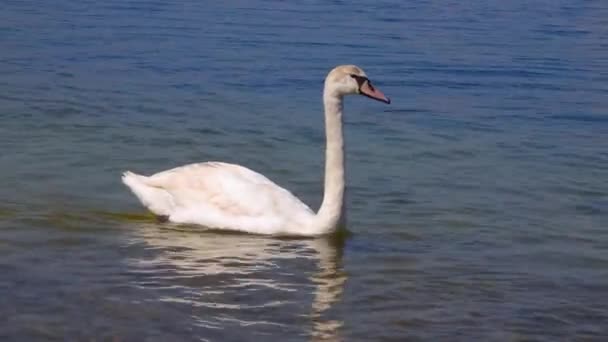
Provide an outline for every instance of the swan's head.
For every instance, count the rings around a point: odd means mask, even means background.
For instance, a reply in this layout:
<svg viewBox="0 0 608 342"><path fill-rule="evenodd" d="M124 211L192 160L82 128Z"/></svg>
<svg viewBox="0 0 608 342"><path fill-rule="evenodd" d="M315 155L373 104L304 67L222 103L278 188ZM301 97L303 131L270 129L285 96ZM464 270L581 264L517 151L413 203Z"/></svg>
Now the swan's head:
<svg viewBox="0 0 608 342"><path fill-rule="evenodd" d="M363 70L355 65L341 65L330 71L325 81L325 92L334 96L341 96L353 94L360 94L379 101L390 103L390 99L384 95L381 91L374 87Z"/></svg>

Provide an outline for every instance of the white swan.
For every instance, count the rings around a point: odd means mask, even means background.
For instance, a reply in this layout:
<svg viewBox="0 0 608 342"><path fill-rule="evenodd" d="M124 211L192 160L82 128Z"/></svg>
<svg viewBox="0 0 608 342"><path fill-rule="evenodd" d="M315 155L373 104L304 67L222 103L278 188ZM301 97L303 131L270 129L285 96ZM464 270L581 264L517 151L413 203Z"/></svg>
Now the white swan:
<svg viewBox="0 0 608 342"><path fill-rule="evenodd" d="M325 113L326 137L325 184L323 201L319 210L316 214L306 205L288 191L277 185L262 175L242 166L232 164L216 162L197 163L175 168L146 177L128 171L123 174L122 180L151 212L172 222L203 225L208 228L230 230L261 234L311 236L327 234L335 231L342 217L345 185L344 145L342 127L343 96L353 94L360 94L387 103L391 102L383 93L373 87L363 70L353 65L336 66L325 78L323 97Z"/></svg>

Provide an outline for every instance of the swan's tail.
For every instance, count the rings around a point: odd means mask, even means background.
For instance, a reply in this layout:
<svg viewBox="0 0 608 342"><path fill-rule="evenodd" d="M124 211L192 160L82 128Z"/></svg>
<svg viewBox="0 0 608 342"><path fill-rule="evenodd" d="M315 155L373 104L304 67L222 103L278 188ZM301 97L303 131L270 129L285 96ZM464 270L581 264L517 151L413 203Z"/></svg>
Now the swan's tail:
<svg viewBox="0 0 608 342"><path fill-rule="evenodd" d="M173 199L170 193L163 189L158 187L154 187L146 184L147 177L128 171L123 173L122 180L125 185L128 186L146 208L156 215L168 217L170 216L174 208Z"/></svg>

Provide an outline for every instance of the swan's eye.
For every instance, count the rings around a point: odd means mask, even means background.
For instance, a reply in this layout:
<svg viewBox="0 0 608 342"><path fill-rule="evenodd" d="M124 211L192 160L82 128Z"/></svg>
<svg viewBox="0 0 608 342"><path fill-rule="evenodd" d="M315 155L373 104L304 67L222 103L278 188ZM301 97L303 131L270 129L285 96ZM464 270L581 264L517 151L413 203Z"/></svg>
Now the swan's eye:
<svg viewBox="0 0 608 342"><path fill-rule="evenodd" d="M368 81L367 77L355 75L356 74L350 74L350 76L356 80L358 84L359 88L360 87L367 81Z"/></svg>

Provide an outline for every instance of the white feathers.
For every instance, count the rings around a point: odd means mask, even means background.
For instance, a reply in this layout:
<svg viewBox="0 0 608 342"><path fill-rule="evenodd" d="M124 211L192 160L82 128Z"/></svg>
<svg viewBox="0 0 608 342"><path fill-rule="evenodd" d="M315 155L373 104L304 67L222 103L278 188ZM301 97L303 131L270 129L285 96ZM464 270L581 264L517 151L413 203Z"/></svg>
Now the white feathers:
<svg viewBox="0 0 608 342"><path fill-rule="evenodd" d="M360 86L353 76L365 77L365 73L357 66L347 65L334 68L326 78L323 99L325 111L326 143L325 191L321 207L316 215L303 203L289 192L258 173L238 165L215 162L192 164L176 168L147 177L126 172L123 177L123 181L149 210L158 215L167 216L171 222L197 224L211 228L234 230L252 233L313 236L334 232L342 218L345 184L344 145L342 129L342 101L344 95L360 93Z"/></svg>
<svg viewBox="0 0 608 342"><path fill-rule="evenodd" d="M214 162L185 165L147 177L128 172L124 174L123 181L149 210L158 215L168 216L171 222L198 224L210 228L225 229L262 234L297 234L314 219L314 214L307 206L289 192L258 173L238 165Z"/></svg>
<svg viewBox="0 0 608 342"><path fill-rule="evenodd" d="M142 203L146 207L155 214L161 216L170 216L174 210L175 206L173 199L170 193L163 189L150 186L146 184L147 177L143 176L128 171L123 173L122 179L123 183L129 187Z"/></svg>

